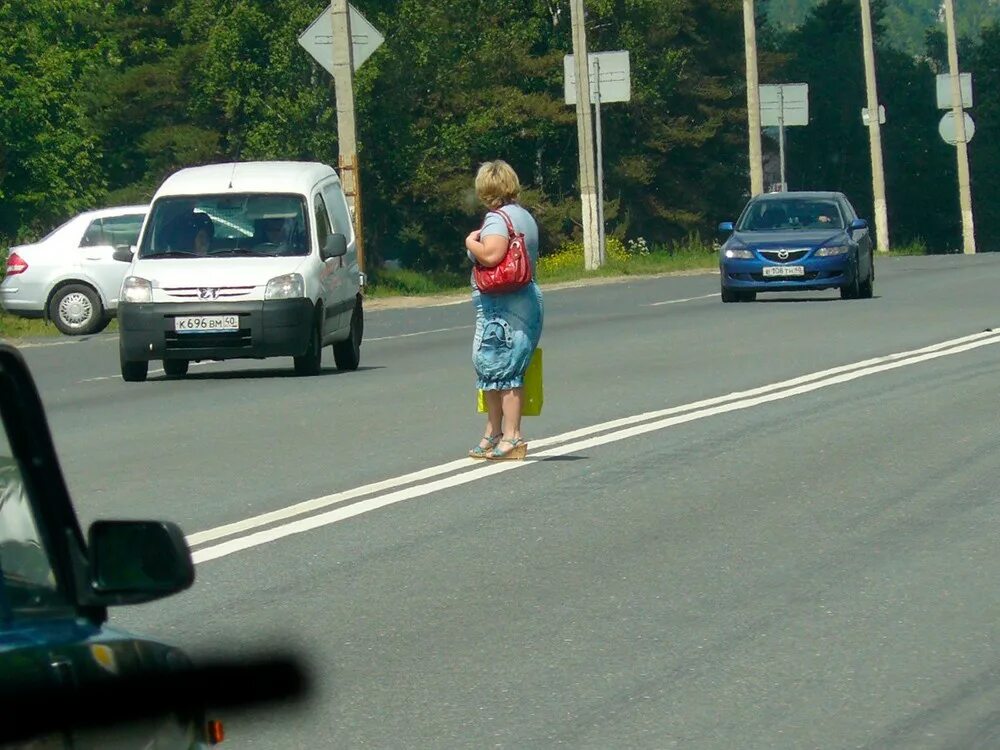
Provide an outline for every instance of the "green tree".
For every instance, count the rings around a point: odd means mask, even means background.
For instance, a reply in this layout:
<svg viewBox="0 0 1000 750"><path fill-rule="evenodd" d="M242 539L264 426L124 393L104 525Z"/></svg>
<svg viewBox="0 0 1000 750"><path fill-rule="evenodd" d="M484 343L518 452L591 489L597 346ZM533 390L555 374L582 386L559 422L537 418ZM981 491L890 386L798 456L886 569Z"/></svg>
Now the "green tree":
<svg viewBox="0 0 1000 750"><path fill-rule="evenodd" d="M101 65L109 50L95 30L97 23L108 11L100 0L41 0L29 3L0 3L0 33L5 41L0 50L0 193L0 242L35 236L71 214L94 206L103 193L104 184L100 168L100 139L94 131L81 102L79 83Z"/></svg>

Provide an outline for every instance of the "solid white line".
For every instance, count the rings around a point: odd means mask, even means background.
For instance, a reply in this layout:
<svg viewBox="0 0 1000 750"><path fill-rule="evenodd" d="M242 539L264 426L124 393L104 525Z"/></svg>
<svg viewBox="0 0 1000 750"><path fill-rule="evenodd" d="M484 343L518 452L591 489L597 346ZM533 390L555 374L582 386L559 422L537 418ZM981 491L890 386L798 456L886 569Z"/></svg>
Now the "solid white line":
<svg viewBox="0 0 1000 750"><path fill-rule="evenodd" d="M722 293L714 293L695 297L669 300L649 304L646 306L660 306L683 303L700 300L720 297Z"/></svg>
<svg viewBox="0 0 1000 750"><path fill-rule="evenodd" d="M796 396L871 375L1000 343L1000 334L985 332L914 350L828 370L745 392L732 401L736 394L602 424L533 442L534 447L575 439L571 444L534 453L528 461L484 465L471 459L455 461L371 485L309 501L233 524L191 535L187 540L192 546L254 528L335 503L401 484L474 465L479 468L431 482L403 489L198 550L192 554L196 562L204 562L353 517L373 510L532 464L541 459L575 453L588 448L612 443L681 424ZM578 438L656 414L667 414L672 412L673 416L582 440Z"/></svg>

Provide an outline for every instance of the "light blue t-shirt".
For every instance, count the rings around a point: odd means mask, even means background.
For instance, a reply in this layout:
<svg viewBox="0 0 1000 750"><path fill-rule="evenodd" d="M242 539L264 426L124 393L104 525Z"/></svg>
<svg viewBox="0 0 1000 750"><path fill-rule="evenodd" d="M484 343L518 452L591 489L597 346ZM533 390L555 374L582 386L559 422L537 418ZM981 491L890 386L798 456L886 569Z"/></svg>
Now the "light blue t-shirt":
<svg viewBox="0 0 1000 750"><path fill-rule="evenodd" d="M537 264L538 258L538 230L537 223L529 212L518 204L508 204L500 209L507 215L514 227L515 231L524 234L525 242L530 257L533 271ZM505 221L496 211L491 211L486 216L480 234L480 239L493 235L508 237L509 235ZM470 259L475 263L475 259L471 253L467 253Z"/></svg>

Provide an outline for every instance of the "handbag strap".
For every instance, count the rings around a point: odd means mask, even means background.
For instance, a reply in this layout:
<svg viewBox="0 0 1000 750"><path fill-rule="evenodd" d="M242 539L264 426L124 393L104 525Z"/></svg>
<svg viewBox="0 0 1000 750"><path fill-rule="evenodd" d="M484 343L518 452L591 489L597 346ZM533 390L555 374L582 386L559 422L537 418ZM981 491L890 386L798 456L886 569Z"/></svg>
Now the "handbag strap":
<svg viewBox="0 0 1000 750"><path fill-rule="evenodd" d="M496 209L496 210L492 212L500 214L504 220L508 230L509 239L515 238L517 234L510 219L505 212L500 209Z"/></svg>

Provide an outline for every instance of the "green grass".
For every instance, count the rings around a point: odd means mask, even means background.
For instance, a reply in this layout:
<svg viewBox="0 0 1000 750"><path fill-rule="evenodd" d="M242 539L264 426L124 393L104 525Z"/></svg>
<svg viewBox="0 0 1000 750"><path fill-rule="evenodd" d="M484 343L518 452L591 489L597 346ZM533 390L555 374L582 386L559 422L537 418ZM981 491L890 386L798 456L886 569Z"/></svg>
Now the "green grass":
<svg viewBox="0 0 1000 750"><path fill-rule="evenodd" d="M63 335L53 324L42 319L35 318L31 319L24 318L0 311L0 338L9 339L15 341L28 338L49 337L54 337ZM117 331L117 320L113 319L104 331Z"/></svg>

